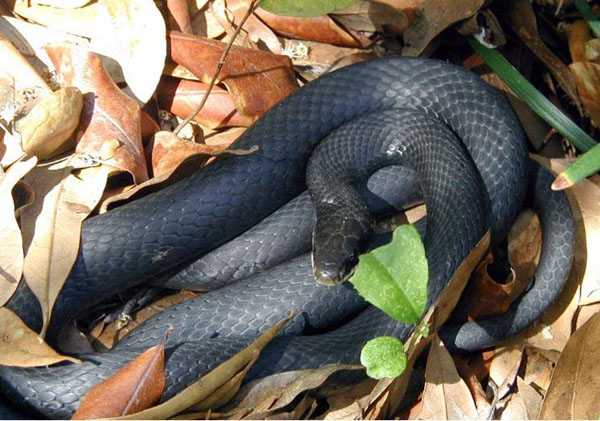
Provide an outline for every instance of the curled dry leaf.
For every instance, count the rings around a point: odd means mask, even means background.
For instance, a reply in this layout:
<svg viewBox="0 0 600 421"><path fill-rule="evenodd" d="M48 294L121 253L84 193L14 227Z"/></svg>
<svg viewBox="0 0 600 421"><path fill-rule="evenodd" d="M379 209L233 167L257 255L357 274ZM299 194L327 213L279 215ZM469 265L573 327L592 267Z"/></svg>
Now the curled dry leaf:
<svg viewBox="0 0 600 421"><path fill-rule="evenodd" d="M165 342L148 349L120 370L88 391L83 398L79 407L71 419L86 419L109 418L135 413L151 407L157 403L164 390L166 382L164 367L165 353Z"/></svg>
<svg viewBox="0 0 600 421"><path fill-rule="evenodd" d="M270 53L233 46L228 55L219 76L219 81L226 85L232 96L237 109L245 117L255 120L278 102L293 92L297 87L290 59L284 56L275 55ZM187 68L202 81L208 83L212 78L225 46L222 42L192 36L176 32L170 32L170 50L171 58L177 63Z"/></svg>
<svg viewBox="0 0 600 421"><path fill-rule="evenodd" d="M474 419L478 416L475 404L467 386L460 377L454 365L452 358L441 341L436 337L433 342L428 355L425 377L426 381L424 393L422 399L422 406L419 412L415 414L415 419Z"/></svg>
<svg viewBox="0 0 600 421"><path fill-rule="evenodd" d="M208 145L195 143L181 139L172 133L163 131L157 133L154 137L152 152L152 166L155 177L160 176L166 173L170 173L182 163L186 159L191 156L198 155L205 155L216 156L224 153L228 154L243 155L250 154L257 149L251 150L227 149L226 145Z"/></svg>
<svg viewBox="0 0 600 421"><path fill-rule="evenodd" d="M414 24L405 30L404 35L405 46L402 51L402 55L407 56L416 56L420 55L433 38L452 24L473 15L480 9L483 4L483 0L425 0L421 6L419 17L415 20Z"/></svg>
<svg viewBox="0 0 600 421"><path fill-rule="evenodd" d="M109 77L98 57L84 48L68 44L48 45L46 49L60 76L66 84L76 86L83 94L83 108L80 125L75 135L78 140L76 152L81 155L87 155L102 163L130 173L137 184L149 179L141 140L140 117L140 109L137 102L122 92ZM114 139L120 143L112 156L105 156L103 142Z"/></svg>
<svg viewBox="0 0 600 421"><path fill-rule="evenodd" d="M24 151L41 159L49 158L74 146L72 142L68 142L79 123L81 113L83 106L83 97L81 91L75 87L65 87L48 95L40 101L36 105L20 122L20 130L22 138L22 147Z"/></svg>
<svg viewBox="0 0 600 421"><path fill-rule="evenodd" d="M100 199L107 180L108 168L103 166L81 169L77 175L71 174L71 166L58 170L52 170L48 167L38 167L25 178L35 188L37 201L22 212L22 220L25 248L24 274L28 285L40 302L44 321L42 332L43 337L48 325L51 312L56 299L78 255L83 220L90 214Z"/></svg>
<svg viewBox="0 0 600 421"><path fill-rule="evenodd" d="M224 0L215 0L211 1L210 5L207 5L208 1L201 0L203 1L197 1L195 6L187 4L190 8L190 14L192 18L192 34L199 36L214 39L223 35L226 32L220 22L227 22L229 21L225 15L225 7Z"/></svg>
<svg viewBox="0 0 600 421"><path fill-rule="evenodd" d="M97 31L91 42L91 48L96 51L115 60L121 65L125 79L131 92L140 103L145 104L153 94L160 79L164 66L166 54L166 28L163 18L154 1L150 0L99 0Z"/></svg>
<svg viewBox="0 0 600 421"><path fill-rule="evenodd" d="M190 80L180 79L165 76L159 86L158 95L160 109L166 109L181 118L185 118L193 113L205 94L208 88L207 84ZM210 128L216 128L230 126L242 126L247 127L251 125L253 120L238 113L231 94L218 86L214 86L201 112L193 120Z"/></svg>
<svg viewBox="0 0 600 421"><path fill-rule="evenodd" d="M277 334L285 324L294 316L294 311L290 315L280 321L253 341L244 349L224 362L204 376L170 399L153 408L120 418L118 419L165 419L173 416L205 399L224 384L228 382L237 374L245 368L248 364L252 364L256 361L257 355Z"/></svg>
<svg viewBox="0 0 600 421"><path fill-rule="evenodd" d="M81 8L63 9L36 4L31 3L29 0L15 0L13 7L14 12L26 19L48 27L72 34L90 38L94 36L98 25L97 20L99 5L95 2Z"/></svg>
<svg viewBox="0 0 600 421"><path fill-rule="evenodd" d="M76 363L80 362L78 359L58 354L51 348L15 314L7 308L2 307L0 310L0 348L3 350L0 353L0 364L9 366L30 367L43 366L65 361L70 361Z"/></svg>
<svg viewBox="0 0 600 421"><path fill-rule="evenodd" d="M4 305L10 298L16 290L21 279L23 268L23 244L21 232L15 216L15 205L13 201L12 192L14 186L37 164L37 157L31 157L23 161L19 161L15 163L5 172L0 177L0 293L0 307Z"/></svg>
<svg viewBox="0 0 600 421"><path fill-rule="evenodd" d="M553 376L539 415L543 419L596 419L600 413L600 374L597 368L600 363L600 355L598 351L600 344L600 313L597 313L572 335L564 349L554 371Z"/></svg>
<svg viewBox="0 0 600 421"><path fill-rule="evenodd" d="M511 390L516 380L517 372L521 364L523 357L524 342L521 342L514 345L512 345L495 349L495 354L491 362L490 371L490 378L498 387L497 394L499 399L503 399Z"/></svg>

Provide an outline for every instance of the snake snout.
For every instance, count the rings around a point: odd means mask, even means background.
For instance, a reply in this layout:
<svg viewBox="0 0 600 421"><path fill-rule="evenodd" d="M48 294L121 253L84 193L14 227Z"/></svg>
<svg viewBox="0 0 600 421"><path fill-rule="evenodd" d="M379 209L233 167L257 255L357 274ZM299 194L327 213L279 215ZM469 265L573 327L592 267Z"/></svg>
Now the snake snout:
<svg viewBox="0 0 600 421"><path fill-rule="evenodd" d="M358 264L358 259L354 254L343 259L343 262L321 261L315 261L313 264L314 273L318 283L329 286L333 286L341 283L345 281L353 274L357 264Z"/></svg>

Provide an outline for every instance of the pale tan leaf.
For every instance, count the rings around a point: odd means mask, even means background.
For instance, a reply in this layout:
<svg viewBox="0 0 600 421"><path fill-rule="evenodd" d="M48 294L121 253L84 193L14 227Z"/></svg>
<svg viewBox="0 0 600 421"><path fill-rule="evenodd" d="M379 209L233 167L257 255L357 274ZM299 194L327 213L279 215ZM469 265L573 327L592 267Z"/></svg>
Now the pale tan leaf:
<svg viewBox="0 0 600 421"><path fill-rule="evenodd" d="M498 387L497 395L499 399L503 399L510 391L516 380L517 372L521 364L523 353L524 345L522 342L514 345L497 348L490 367L490 378Z"/></svg>
<svg viewBox="0 0 600 421"><path fill-rule="evenodd" d="M560 356L559 351L550 351L532 347L527 347L525 350L527 357L527 362L523 376L525 382L533 386L542 393L546 392L549 386L554 368L556 362Z"/></svg>
<svg viewBox="0 0 600 421"><path fill-rule="evenodd" d="M9 39L5 37L3 28L0 25L0 60L3 72L9 74L13 79L14 90L20 90L38 88L41 92L46 93L51 92L47 83L25 58L13 43ZM0 21L4 19L1 17Z"/></svg>
<svg viewBox="0 0 600 421"><path fill-rule="evenodd" d="M56 8L64 8L66 9L77 8L85 6L93 0L32 0L32 3L35 4L55 7Z"/></svg>
<svg viewBox="0 0 600 421"><path fill-rule="evenodd" d="M98 25L97 21L98 3L94 2L84 7L73 9L62 9L34 4L30 4L29 0L16 0L13 9L17 14L27 19L45 26L72 34L85 37L90 38L94 35Z"/></svg>
<svg viewBox="0 0 600 421"><path fill-rule="evenodd" d="M80 362L78 359L58 354L51 348L15 314L8 309L2 307L0 310L0 364L9 366L32 367L48 365L64 361L70 361L76 363Z"/></svg>
<svg viewBox="0 0 600 421"><path fill-rule="evenodd" d="M540 412L540 419L597 419L600 412L600 372L598 368L600 361L600 354L598 350L600 346L600 313L598 313L572 335L564 349L554 371L550 385Z"/></svg>
<svg viewBox="0 0 600 421"><path fill-rule="evenodd" d="M518 393L522 398L525 404L527 414L527 418L532 420L538 418L538 414L540 410L542 403L542 395L535 390L532 386L524 381L521 377L517 377L517 381Z"/></svg>
<svg viewBox="0 0 600 421"><path fill-rule="evenodd" d="M143 105L149 100L156 88L163 70L166 56L166 27L160 12L153 0L99 0L97 33L92 37L91 48L103 55L113 58L121 65L126 82L133 95Z"/></svg>
<svg viewBox="0 0 600 421"><path fill-rule="evenodd" d="M82 399L79 407L71 419L88 419L107 418L135 413L151 407L157 403L163 393L166 382L164 366L165 354L165 346L164 342L145 351L120 370L88 391Z"/></svg>
<svg viewBox="0 0 600 421"><path fill-rule="evenodd" d="M60 170L52 170L48 167L40 167L28 175L27 180L36 190L36 202L22 212L22 221L26 252L25 257L24 272L28 285L40 302L44 320L42 336L47 328L51 312L56 299L75 262L79 249L82 223L99 201L106 182L108 170L104 165L80 170L77 175L71 174L71 167L66 167Z"/></svg>
<svg viewBox="0 0 600 421"><path fill-rule="evenodd" d="M475 404L467 386L460 377L454 365L452 358L437 336L432 343L429 353L425 375L426 381L423 398L423 405L421 411L417 414L417 419L474 419L477 415Z"/></svg>
<svg viewBox="0 0 600 421"><path fill-rule="evenodd" d="M81 91L75 87L65 87L51 94L39 101L36 105L20 122L20 128L23 150L29 154L35 155L42 159L46 159L73 147L74 141L68 142L79 123L81 113L83 106L83 97Z"/></svg>
<svg viewBox="0 0 600 421"><path fill-rule="evenodd" d="M37 157L30 157L28 159L14 163L4 174L0 175L0 287L0 307L5 304L16 290L21 278L23 267L23 244L21 232L15 216L15 207L12 196L12 189L37 163Z"/></svg>
<svg viewBox="0 0 600 421"><path fill-rule="evenodd" d="M522 396L518 392L514 392L506 398L506 402L503 409L501 413L500 420L527 420L529 419L527 410L527 406Z"/></svg>

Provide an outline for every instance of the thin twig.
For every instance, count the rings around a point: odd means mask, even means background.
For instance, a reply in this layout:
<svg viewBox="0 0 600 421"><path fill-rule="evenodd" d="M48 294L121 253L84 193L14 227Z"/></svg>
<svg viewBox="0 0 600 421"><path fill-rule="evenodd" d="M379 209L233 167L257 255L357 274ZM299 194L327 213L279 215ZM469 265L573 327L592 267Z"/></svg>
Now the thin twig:
<svg viewBox="0 0 600 421"><path fill-rule="evenodd" d="M214 86L222 68L225 62L225 59L233 45L234 40L240 32L243 26L252 13L256 10L261 1L262 0L252 0L251 4L250 4L246 13L240 22L223 52L219 60L216 70L208 87L203 97L196 110L179 124L173 133L177 135L185 125L189 123L202 109L207 101L208 97Z"/></svg>

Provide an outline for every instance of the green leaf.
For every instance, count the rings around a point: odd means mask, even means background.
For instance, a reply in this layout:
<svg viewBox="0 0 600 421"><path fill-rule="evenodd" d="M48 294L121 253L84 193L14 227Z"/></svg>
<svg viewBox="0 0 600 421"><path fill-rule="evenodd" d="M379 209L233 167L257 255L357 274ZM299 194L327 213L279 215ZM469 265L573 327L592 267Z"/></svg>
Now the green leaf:
<svg viewBox="0 0 600 421"><path fill-rule="evenodd" d="M297 17L312 17L329 13L337 9L347 8L357 0L261 0L260 7L272 13L279 15Z"/></svg>
<svg viewBox="0 0 600 421"><path fill-rule="evenodd" d="M553 127L562 135L569 140L579 149L585 152L595 146L596 142L585 132L566 116L546 98L525 78L508 62L498 50L485 47L475 39L469 39L469 42L478 55L481 56L486 63L504 82L546 122Z"/></svg>
<svg viewBox="0 0 600 421"><path fill-rule="evenodd" d="M423 244L417 230L411 225L405 225L397 228L394 233L392 242L376 249L360 257L358 266L350 281L361 295L368 301L385 312L396 320L407 323L417 323L424 310L427 297L428 267Z"/></svg>
<svg viewBox="0 0 600 421"><path fill-rule="evenodd" d="M562 190L570 187L592 174L600 170L600 145L598 145L582 155L555 179L552 185L552 190Z"/></svg>
<svg viewBox="0 0 600 421"><path fill-rule="evenodd" d="M366 367L368 376L377 379L388 377L392 378L400 376L405 371L407 359L402 342L395 337L383 336L372 339L367 342L362 349L360 359L361 364Z"/></svg>

